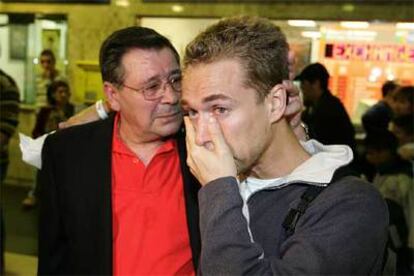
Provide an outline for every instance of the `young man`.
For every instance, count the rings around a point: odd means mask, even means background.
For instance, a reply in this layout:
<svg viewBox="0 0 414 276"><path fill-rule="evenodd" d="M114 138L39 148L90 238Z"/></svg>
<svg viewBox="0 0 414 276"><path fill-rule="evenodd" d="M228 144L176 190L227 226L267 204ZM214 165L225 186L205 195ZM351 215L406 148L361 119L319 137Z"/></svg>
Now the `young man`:
<svg viewBox="0 0 414 276"><path fill-rule="evenodd" d="M352 176L344 176L342 170L352 159L352 150L347 146L325 146L314 140L301 145L291 130L284 114L286 107L286 91L280 82L288 76L287 47L286 39L279 29L268 20L245 17L224 19L210 27L194 39L185 50L182 104L189 116L185 119L187 134L188 163L192 172L203 186L199 192L200 224L202 247L199 269L202 275L272 275L380 274L387 237L388 216L386 206L380 195L372 185Z"/></svg>

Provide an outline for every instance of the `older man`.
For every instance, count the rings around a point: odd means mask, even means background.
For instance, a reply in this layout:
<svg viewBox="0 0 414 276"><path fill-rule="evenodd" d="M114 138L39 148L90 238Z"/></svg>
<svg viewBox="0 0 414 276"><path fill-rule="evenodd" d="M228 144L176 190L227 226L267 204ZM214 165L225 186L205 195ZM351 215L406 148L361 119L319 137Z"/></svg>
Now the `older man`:
<svg viewBox="0 0 414 276"><path fill-rule="evenodd" d="M179 104L181 89L181 74L178 54L168 39L151 29L139 27L129 27L115 32L106 39L100 50L100 64L105 93L114 112L109 119L63 130L49 136L44 144L40 186L39 275L63 274L68 275L194 275L200 249L196 194L198 186L185 165L185 148L183 134L179 131L182 120Z"/></svg>
<svg viewBox="0 0 414 276"><path fill-rule="evenodd" d="M286 39L279 29L267 20L247 17L224 19L198 35L187 47L184 62L184 70L182 103L189 116L185 118L187 133L188 163L192 171L203 186L199 192L200 224L202 247L199 269L202 275L321 275L325 274L348 275L380 274L387 237L388 218L385 203L373 186L355 177L347 175L343 168L352 161L352 150L347 146L326 146L314 140L301 144L294 135L286 120L286 90L281 84L288 74L287 49Z"/></svg>

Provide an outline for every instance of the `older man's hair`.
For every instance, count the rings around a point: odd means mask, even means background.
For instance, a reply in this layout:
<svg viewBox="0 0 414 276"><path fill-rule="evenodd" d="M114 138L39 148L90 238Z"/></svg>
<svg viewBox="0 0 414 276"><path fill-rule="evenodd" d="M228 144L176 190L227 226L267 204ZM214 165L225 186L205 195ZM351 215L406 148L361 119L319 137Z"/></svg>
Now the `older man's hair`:
<svg viewBox="0 0 414 276"><path fill-rule="evenodd" d="M133 26L135 27L129 27L116 31L109 36L103 43L100 50L100 59L99 57L101 73L103 81L107 81L116 85L120 85L124 81L124 77L125 72L121 62L123 56L132 49L141 49L152 50L150 49L160 50L164 48L169 48L175 57L178 64L180 62L178 53L169 40L152 29L143 27Z"/></svg>
<svg viewBox="0 0 414 276"><path fill-rule="evenodd" d="M186 48L184 60L184 68L203 63L209 63L225 59L237 59L241 64L245 70L246 76L244 83L247 87L251 87L257 90L260 102L265 98L270 91L272 87L288 78L288 45L284 35L278 27L268 20L262 18L243 16L229 18L224 19L209 27L203 32L198 35Z"/></svg>

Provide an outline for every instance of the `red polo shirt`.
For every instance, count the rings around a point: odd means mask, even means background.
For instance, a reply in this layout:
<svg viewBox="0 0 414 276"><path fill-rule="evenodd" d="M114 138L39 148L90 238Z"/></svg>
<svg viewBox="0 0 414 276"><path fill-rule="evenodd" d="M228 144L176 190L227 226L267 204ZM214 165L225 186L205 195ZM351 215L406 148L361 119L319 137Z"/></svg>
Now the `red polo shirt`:
<svg viewBox="0 0 414 276"><path fill-rule="evenodd" d="M119 131L114 131L112 151L112 196L113 218L113 275L194 275L185 208L183 185L176 142L170 139L162 145L147 166L123 143L119 136ZM119 114L115 120L115 130L119 119Z"/></svg>

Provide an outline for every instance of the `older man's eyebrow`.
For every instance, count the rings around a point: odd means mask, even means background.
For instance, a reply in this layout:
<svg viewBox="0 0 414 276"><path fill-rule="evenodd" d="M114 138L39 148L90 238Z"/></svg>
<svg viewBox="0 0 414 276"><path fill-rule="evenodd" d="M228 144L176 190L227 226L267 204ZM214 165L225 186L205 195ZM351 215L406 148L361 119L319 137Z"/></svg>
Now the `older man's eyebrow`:
<svg viewBox="0 0 414 276"><path fill-rule="evenodd" d="M171 69L173 70L169 71L168 76L165 77L168 77L181 75L181 69L179 68L175 68L177 69ZM162 76L163 75L158 74L156 75L155 75L149 78L142 83L146 83L151 82L155 80L159 80Z"/></svg>

